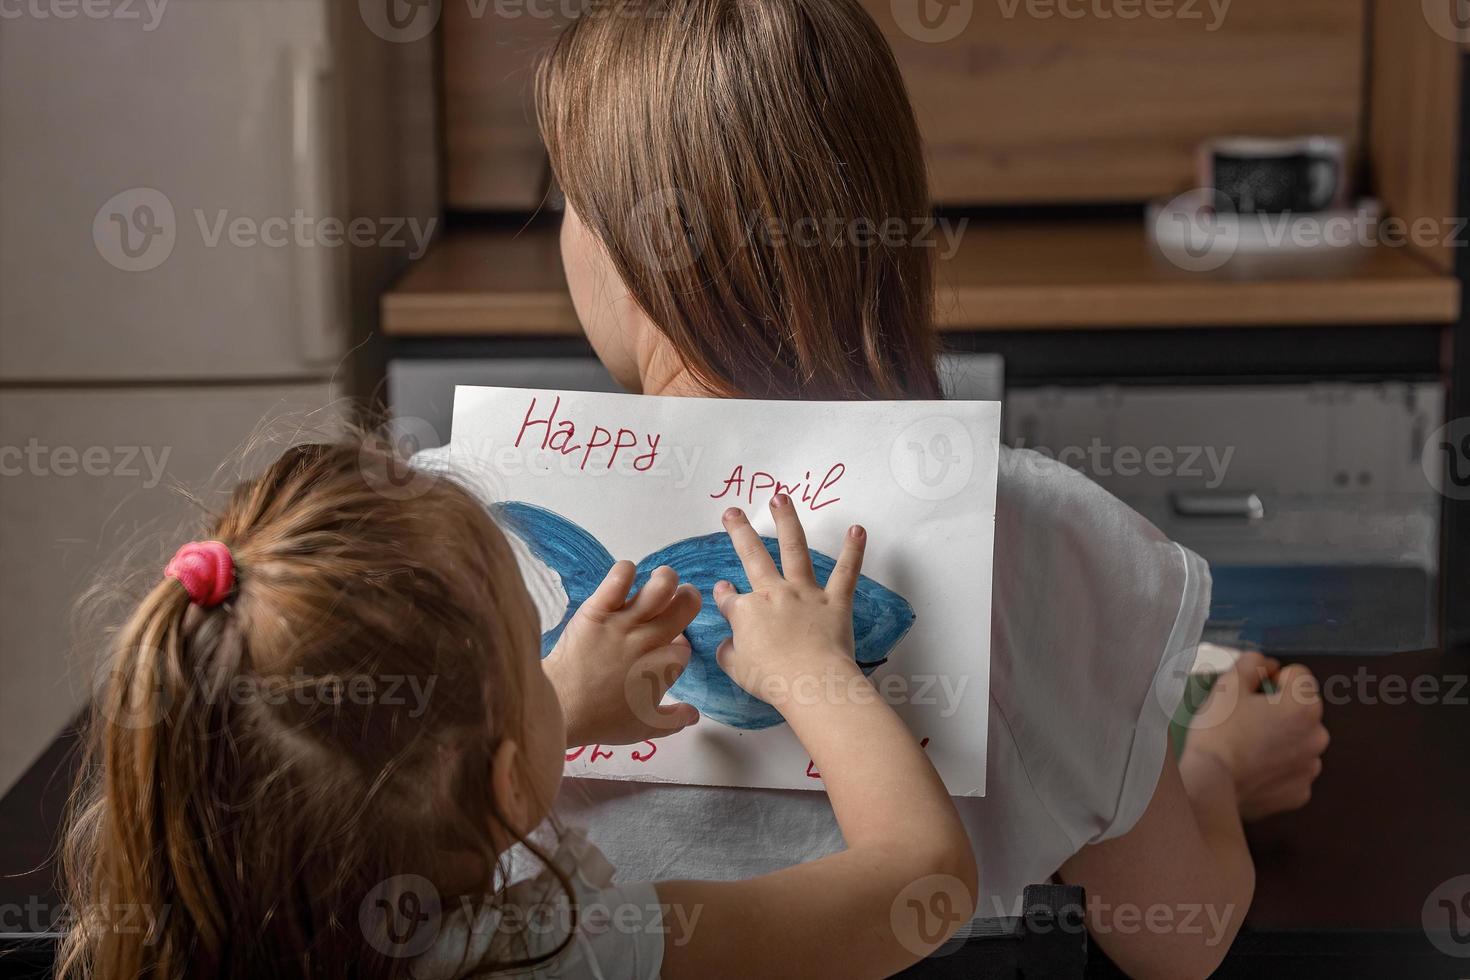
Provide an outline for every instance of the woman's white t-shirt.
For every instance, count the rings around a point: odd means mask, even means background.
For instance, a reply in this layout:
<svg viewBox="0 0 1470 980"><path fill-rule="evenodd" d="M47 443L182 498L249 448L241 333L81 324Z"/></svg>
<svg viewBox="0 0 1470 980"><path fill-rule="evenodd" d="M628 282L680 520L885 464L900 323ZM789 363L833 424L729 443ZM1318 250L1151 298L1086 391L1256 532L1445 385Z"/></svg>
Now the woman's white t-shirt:
<svg viewBox="0 0 1470 980"><path fill-rule="evenodd" d="M1001 449L994 556L987 796L955 800L982 868L979 916L1017 915L1024 886L1045 881L1081 847L1124 834L1137 822L1151 800L1168 746L1167 732L1206 619L1210 594L1209 570L1203 559L1170 540L1129 507L1068 466L1031 451ZM844 846L827 798L821 791L752 789L625 782L582 778L565 780L557 811L568 824L583 824L626 880L741 879L823 856ZM424 453L423 462L443 466L444 455Z"/></svg>

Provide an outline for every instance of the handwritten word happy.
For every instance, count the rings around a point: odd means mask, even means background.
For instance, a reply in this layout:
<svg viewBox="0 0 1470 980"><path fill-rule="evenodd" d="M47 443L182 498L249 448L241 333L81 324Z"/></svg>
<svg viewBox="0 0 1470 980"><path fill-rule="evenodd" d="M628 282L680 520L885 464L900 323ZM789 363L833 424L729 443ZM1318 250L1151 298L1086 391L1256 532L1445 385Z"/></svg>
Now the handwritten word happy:
<svg viewBox="0 0 1470 980"><path fill-rule="evenodd" d="M638 472L647 472L656 464L661 433L645 433L641 438L632 430L620 426L614 430L595 424L585 442L577 442L578 426L570 419L556 419L561 400L557 396L548 415L543 418L533 418L537 402L536 397L532 399L514 444L519 449L528 431L542 426L540 448L569 456L579 452L582 454L578 469L585 470L595 450L608 449L605 469L611 469L620 453L636 449L642 444L647 445L647 450L635 456L632 465Z"/></svg>
<svg viewBox="0 0 1470 980"><path fill-rule="evenodd" d="M723 482L723 489L708 496L713 499L720 499L731 493L737 498L744 497L748 504L753 504L758 494L764 497L764 491L769 491L772 495L783 493L802 503L808 504L810 510L814 511L838 502L841 498L834 496L824 500L822 495L833 488L845 472L845 464L835 463L821 480L813 483L811 471L807 471L802 480L790 484L784 483L765 471L753 471L747 478L743 465L737 465L731 473Z"/></svg>

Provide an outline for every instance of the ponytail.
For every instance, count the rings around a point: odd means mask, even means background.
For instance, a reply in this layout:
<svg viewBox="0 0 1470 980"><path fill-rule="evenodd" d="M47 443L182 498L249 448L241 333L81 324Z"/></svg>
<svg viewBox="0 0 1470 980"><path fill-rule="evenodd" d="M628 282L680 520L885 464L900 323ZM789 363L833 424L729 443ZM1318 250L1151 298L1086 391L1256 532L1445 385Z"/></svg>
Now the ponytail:
<svg viewBox="0 0 1470 980"><path fill-rule="evenodd" d="M199 714L207 704L187 665L186 621L195 613L188 594L178 581L164 580L153 589L136 610L115 642L107 682L95 701L86 766L101 766L89 776L98 789L85 820L93 833L73 835L65 858L73 922L62 948L58 978L208 975L223 950L223 926L201 834L199 796L208 786L220 761L210 750L211 739L199 737L209 723ZM186 936L178 925L185 917L189 924Z"/></svg>
<svg viewBox="0 0 1470 980"><path fill-rule="evenodd" d="M522 836L498 816L487 776L500 739L523 732L521 686L540 628L509 544L476 498L447 480L425 476L410 499L379 492L370 472L379 457L356 441L290 449L258 478L238 486L211 529L218 541L187 544L135 608L112 644L105 684L95 693L84 761L63 846L63 869L72 927L63 940L57 975L61 980L208 977L392 978L407 975L413 960L365 917L407 877L434 882L443 905L496 902L505 883L501 841ZM380 697L341 697L343 680L381 680ZM551 953L517 964L499 948L478 965L489 971L543 962ZM402 698L402 691L425 692L416 703Z"/></svg>

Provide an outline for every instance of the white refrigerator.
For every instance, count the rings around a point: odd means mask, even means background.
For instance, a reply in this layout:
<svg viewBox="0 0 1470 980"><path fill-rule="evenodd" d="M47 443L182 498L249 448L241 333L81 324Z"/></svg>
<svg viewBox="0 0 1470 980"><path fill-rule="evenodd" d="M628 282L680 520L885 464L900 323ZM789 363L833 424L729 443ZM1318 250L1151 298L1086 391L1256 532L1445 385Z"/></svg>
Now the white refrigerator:
<svg viewBox="0 0 1470 980"><path fill-rule="evenodd" d="M330 245L330 216L340 213L339 73L334 65L332 15L326 0L112 0L85 4L41 0L8 6L0 20L0 794L9 788L84 704L96 672L87 659L99 637L77 617L76 600L101 574L104 591L124 584L128 568L156 576L195 511L177 489L220 485L217 469L266 418L302 418L341 395L351 331L347 299L351 248Z"/></svg>

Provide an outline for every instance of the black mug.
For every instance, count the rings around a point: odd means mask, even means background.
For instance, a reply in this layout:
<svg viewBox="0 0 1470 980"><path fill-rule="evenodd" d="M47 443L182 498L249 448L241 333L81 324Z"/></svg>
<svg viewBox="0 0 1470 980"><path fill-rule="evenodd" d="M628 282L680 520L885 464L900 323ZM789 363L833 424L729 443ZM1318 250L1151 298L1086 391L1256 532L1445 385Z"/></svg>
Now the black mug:
<svg viewBox="0 0 1470 980"><path fill-rule="evenodd" d="M1278 139L1237 137L1211 141L1203 145L1200 152L1201 186L1212 189L1222 204L1226 202L1241 214L1312 212L1345 207L1347 194L1345 142L1335 137L1314 136L1295 139Z"/></svg>

